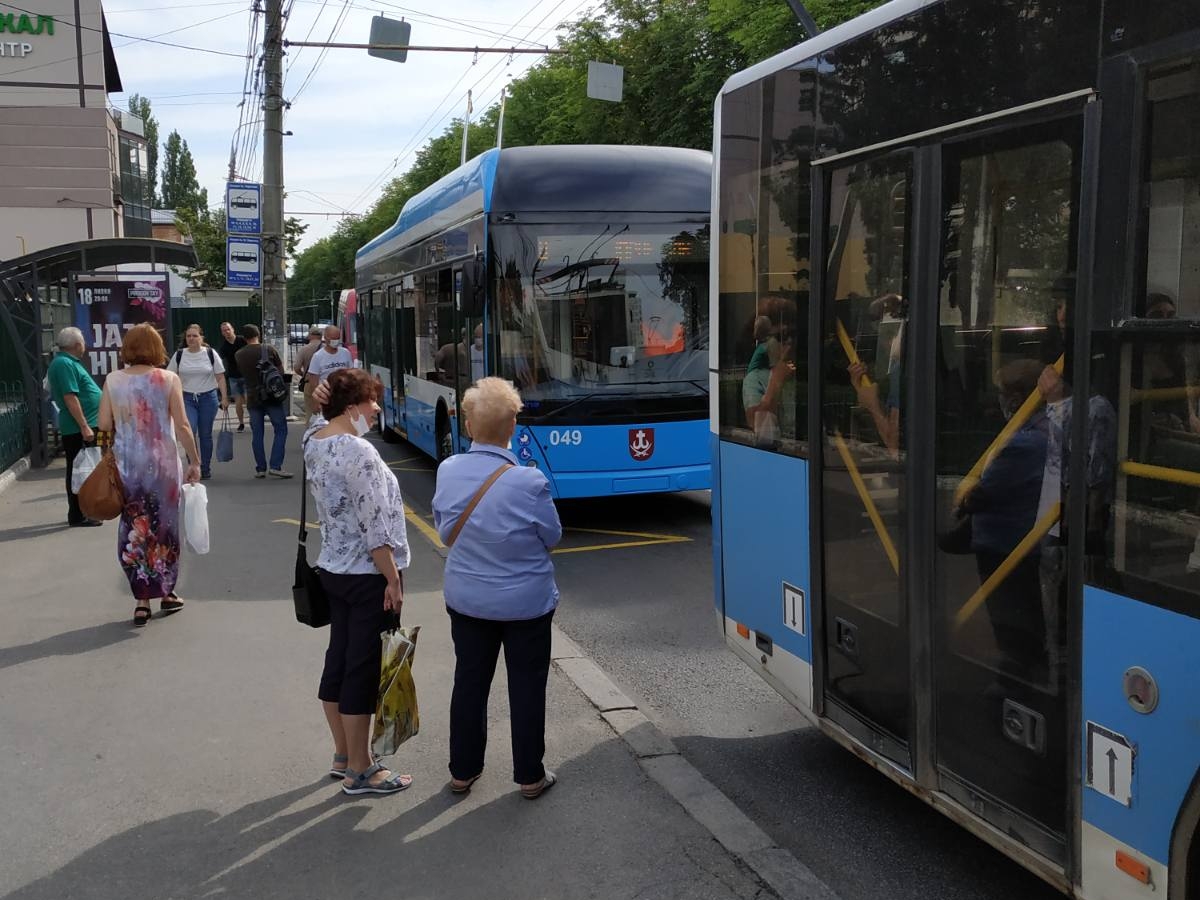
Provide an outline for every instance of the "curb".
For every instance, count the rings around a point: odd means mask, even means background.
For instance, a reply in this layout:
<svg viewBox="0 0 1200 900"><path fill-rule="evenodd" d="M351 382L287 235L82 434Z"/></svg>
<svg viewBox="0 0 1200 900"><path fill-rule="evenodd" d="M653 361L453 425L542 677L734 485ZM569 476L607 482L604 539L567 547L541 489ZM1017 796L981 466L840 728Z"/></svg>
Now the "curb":
<svg viewBox="0 0 1200 900"><path fill-rule="evenodd" d="M23 475L31 469L30 456L25 456L14 463L0 474L0 495L10 487Z"/></svg>
<svg viewBox="0 0 1200 900"><path fill-rule="evenodd" d="M597 709L601 716L630 749L644 772L668 793L728 851L748 867L783 900L841 900L835 892L787 850L779 846L726 796L681 755L678 749L579 647L556 625L552 625L551 659Z"/></svg>

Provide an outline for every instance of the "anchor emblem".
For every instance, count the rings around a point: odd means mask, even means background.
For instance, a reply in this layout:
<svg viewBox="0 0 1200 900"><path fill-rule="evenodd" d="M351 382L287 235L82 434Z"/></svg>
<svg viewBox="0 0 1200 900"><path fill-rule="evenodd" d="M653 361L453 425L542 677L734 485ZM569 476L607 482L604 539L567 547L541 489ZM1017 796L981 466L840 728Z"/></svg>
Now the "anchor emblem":
<svg viewBox="0 0 1200 900"><path fill-rule="evenodd" d="M640 461L648 460L653 454L655 445L653 428L639 428L629 430L629 448L631 457L635 460Z"/></svg>

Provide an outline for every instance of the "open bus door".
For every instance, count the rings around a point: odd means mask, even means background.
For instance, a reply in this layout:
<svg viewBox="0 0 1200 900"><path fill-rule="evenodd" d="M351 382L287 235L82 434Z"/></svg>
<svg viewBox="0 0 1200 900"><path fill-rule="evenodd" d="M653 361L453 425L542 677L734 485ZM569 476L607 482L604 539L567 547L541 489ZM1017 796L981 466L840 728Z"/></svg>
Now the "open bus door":
<svg viewBox="0 0 1200 900"><path fill-rule="evenodd" d="M813 552L821 576L821 712L829 721L933 791L944 793L1051 861L1065 860L1072 733L1069 696L1074 684L1067 646L1066 536L1058 529L1063 445L1042 390L1061 376L1079 254L1084 115L1011 122L928 146L836 161L814 168L814 258L826 260L821 279L820 447L814 447L813 496L818 502Z"/></svg>

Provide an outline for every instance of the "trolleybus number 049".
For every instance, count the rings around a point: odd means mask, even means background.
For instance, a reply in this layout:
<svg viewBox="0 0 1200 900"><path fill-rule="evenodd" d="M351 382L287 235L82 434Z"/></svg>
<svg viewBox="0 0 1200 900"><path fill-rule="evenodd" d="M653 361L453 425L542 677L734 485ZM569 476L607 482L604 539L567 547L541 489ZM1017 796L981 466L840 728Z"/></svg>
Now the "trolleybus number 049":
<svg viewBox="0 0 1200 900"><path fill-rule="evenodd" d="M581 430L577 429L565 429L561 430L552 430L549 434L549 443L553 446L580 446L583 442L583 435Z"/></svg>

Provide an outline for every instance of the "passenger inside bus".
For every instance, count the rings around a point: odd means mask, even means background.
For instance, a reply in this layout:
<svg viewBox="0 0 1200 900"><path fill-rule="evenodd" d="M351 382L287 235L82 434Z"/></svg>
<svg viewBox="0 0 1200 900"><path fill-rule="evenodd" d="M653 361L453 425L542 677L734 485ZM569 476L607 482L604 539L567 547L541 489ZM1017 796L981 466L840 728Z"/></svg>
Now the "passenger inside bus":
<svg viewBox="0 0 1200 900"><path fill-rule="evenodd" d="M758 306L761 313L755 317L753 325L754 345L742 385L742 399L747 425L753 431L755 444L761 447L774 447L782 439L794 439L796 435L796 387L795 338L792 326L795 313L795 302L780 296L767 296L760 300Z"/></svg>

